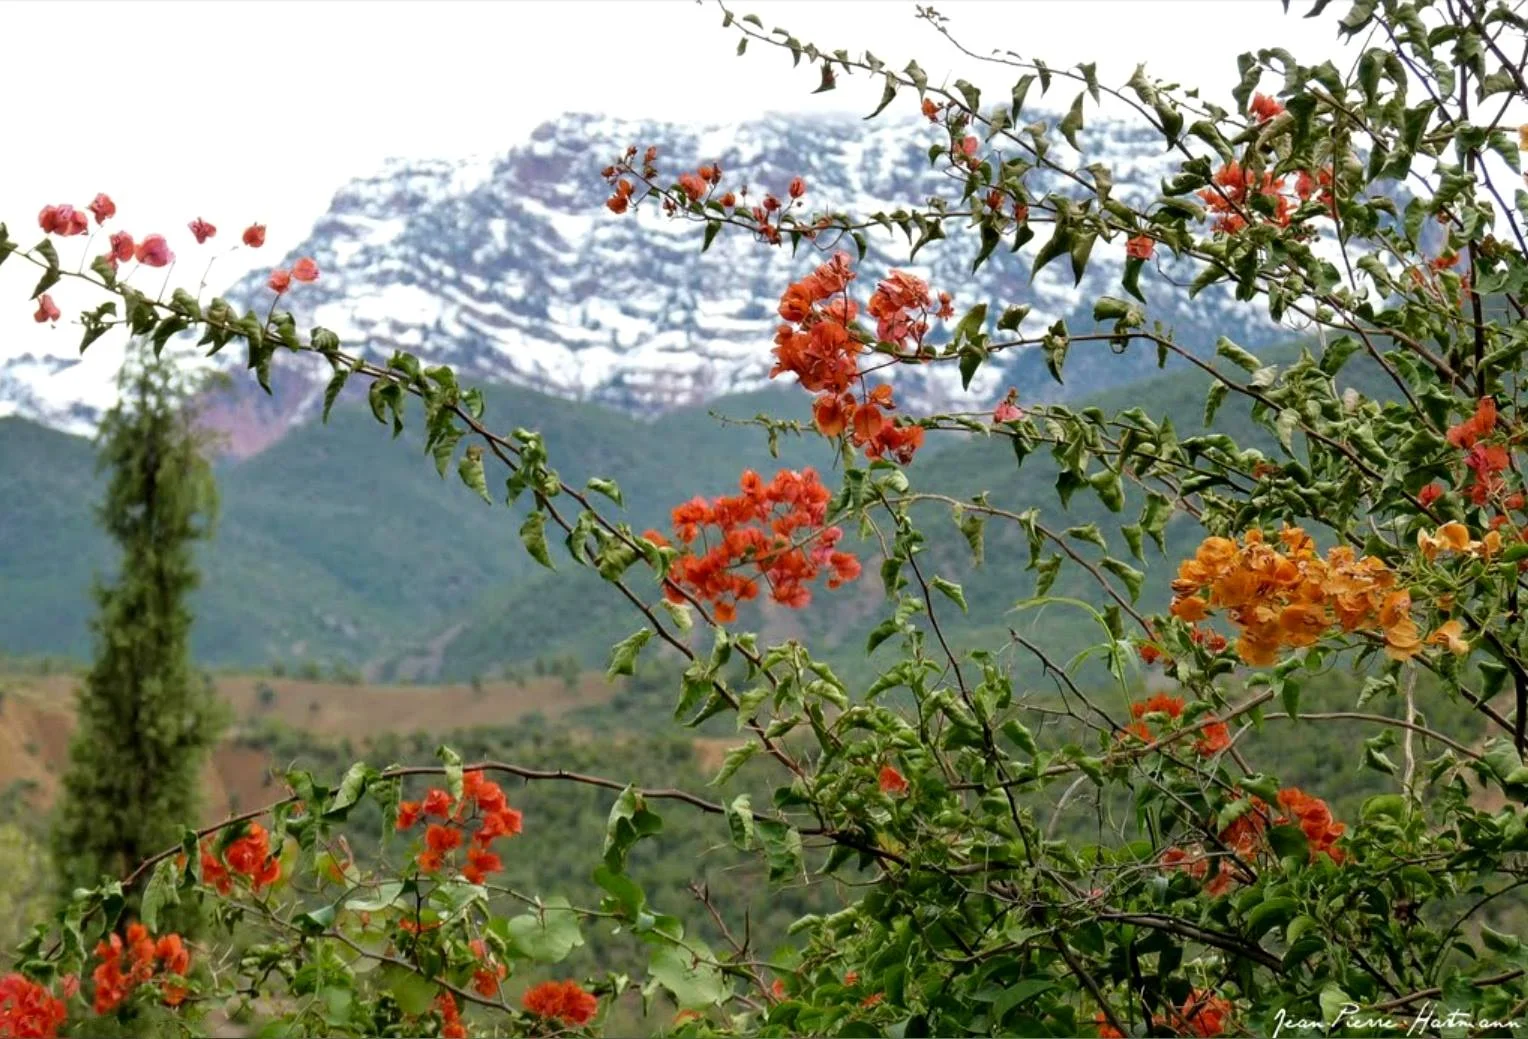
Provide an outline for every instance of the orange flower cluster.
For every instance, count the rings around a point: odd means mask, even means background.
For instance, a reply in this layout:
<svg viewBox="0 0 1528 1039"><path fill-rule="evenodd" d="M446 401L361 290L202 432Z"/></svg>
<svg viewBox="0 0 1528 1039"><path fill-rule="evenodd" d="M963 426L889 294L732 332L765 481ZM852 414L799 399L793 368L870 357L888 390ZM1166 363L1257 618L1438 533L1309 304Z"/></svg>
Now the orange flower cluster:
<svg viewBox="0 0 1528 1039"><path fill-rule="evenodd" d="M1469 486L1471 501L1477 505L1486 505L1491 499L1501 497L1505 489L1505 481L1502 475L1510 466L1510 457L1507 447L1501 444L1483 442L1496 431L1498 416L1494 398L1486 397L1479 400L1476 411L1470 418L1448 430L1447 437L1450 444L1466 452L1465 465L1473 477Z"/></svg>
<svg viewBox="0 0 1528 1039"><path fill-rule="evenodd" d="M894 796L905 794L909 787L907 780L897 769L890 765L885 765L880 770L878 776L878 785L883 793Z"/></svg>
<svg viewBox="0 0 1528 1039"><path fill-rule="evenodd" d="M1132 259L1146 260L1152 258L1155 241L1147 235L1136 235L1127 239L1126 246L1126 252L1127 258Z"/></svg>
<svg viewBox="0 0 1528 1039"><path fill-rule="evenodd" d="M1283 553L1266 543L1260 530L1247 531L1242 545L1223 537L1206 537L1193 559L1182 562L1173 589L1172 615L1190 624L1205 619L1212 609L1223 609L1240 631L1236 649L1242 660L1253 666L1273 665L1281 649L1313 645L1331 630L1382 632L1388 656L1405 661L1420 651L1423 643L1411 615L1410 593L1396 586L1395 574L1377 557L1358 557L1346 545L1331 549L1324 560L1316 554L1313 540L1299 528L1286 528L1280 535Z"/></svg>
<svg viewBox="0 0 1528 1039"><path fill-rule="evenodd" d="M234 875L240 875L248 879L256 893L280 879L281 867L279 858L271 854L268 832L257 822L251 822L244 834L229 845L220 860L214 851L210 841L203 841L201 856L203 880L224 895L232 891Z"/></svg>
<svg viewBox="0 0 1528 1039"><path fill-rule="evenodd" d="M1325 802L1293 787L1278 791L1277 800L1284 813L1276 816L1265 802L1255 796L1250 798L1251 806L1218 834L1220 843L1233 852L1242 863L1254 863L1260 857L1271 852L1264 837L1270 824L1298 824L1307 839L1311 861L1324 854L1337 864L1344 862L1345 854L1335 843L1345 834L1346 825L1335 820ZM1191 848L1173 847L1166 850L1159 860L1164 868L1186 872L1196 879L1206 879L1209 869L1209 860L1202 847L1196 845ZM1205 891L1214 898L1227 893L1236 882L1253 878L1237 875L1243 872L1239 865L1223 861L1220 870L1205 886Z"/></svg>
<svg viewBox="0 0 1528 1039"><path fill-rule="evenodd" d="M592 1019L597 1009L597 1001L593 995L587 992L575 981L570 979L563 981L549 981L538 984L527 991L522 998L522 1006L530 1013L546 1019L557 1019L570 1026L580 1027Z"/></svg>
<svg viewBox="0 0 1528 1039"><path fill-rule="evenodd" d="M184 978L190 967L190 955L179 935L171 933L155 940L141 923L129 925L125 951L122 937L114 933L96 946L95 955L102 961L91 974L95 985L94 1009L97 1014L108 1014L123 1003L136 987L149 981L160 972L162 1000L169 1006L178 1006L188 994L187 989L171 978ZM124 972L124 951L130 964Z"/></svg>
<svg viewBox="0 0 1528 1039"><path fill-rule="evenodd" d="M1157 738L1145 720L1147 714L1166 714L1171 722L1175 722L1182 716L1185 704L1181 698L1158 693L1145 701L1132 703L1130 709L1133 720L1121 734L1121 738L1133 736L1148 744ZM1229 730L1224 722L1215 719L1199 730L1200 734L1194 745L1195 751L1202 756L1209 757L1231 746Z"/></svg>
<svg viewBox="0 0 1528 1039"><path fill-rule="evenodd" d="M441 1039L467 1039L468 1034L453 994L448 991L443 991L437 997L435 1005L441 1016L442 1022L440 1033Z"/></svg>
<svg viewBox="0 0 1528 1039"><path fill-rule="evenodd" d="M440 818L444 823L426 823L425 850L419 853L416 861L423 870L432 874L443 868L450 853L462 845L467 824L475 821L478 825L467 847L466 864L460 872L470 883L481 884L489 874L502 871L504 867L499 855L490 850L493 841L501 837L518 835L522 828L522 813L508 806L505 794L498 784L485 778L482 770L472 770L463 774L463 795L456 803L447 791L438 788L429 790L422 802L402 801L398 807L395 828L400 832L409 830L424 817Z"/></svg>
<svg viewBox="0 0 1528 1039"><path fill-rule="evenodd" d="M772 378L790 372L807 391L820 394L814 406L814 422L825 436L836 437L848 432L856 446L862 447L870 459L891 456L906 465L923 442L923 429L915 425L897 425L890 413L894 407L890 386L868 387L858 361L867 344L854 324L859 308L846 289L856 276L847 253L840 252L816 271L785 289L778 310L785 322L776 329ZM939 293L937 310L927 284L906 272L895 270L875 288L866 311L877 321L877 338L900 349L922 354L930 317L948 318L954 314L949 294Z"/></svg>
<svg viewBox="0 0 1528 1039"><path fill-rule="evenodd" d="M508 975L508 967L494 958L482 938L473 938L469 945L475 957L481 965L474 970L473 985L474 989L486 998L494 998L498 993L502 980Z"/></svg>
<svg viewBox="0 0 1528 1039"><path fill-rule="evenodd" d="M768 584L773 602L800 608L812 600L808 584L826 570L830 589L857 578L861 567L856 557L835 548L843 533L838 527L823 528L831 495L812 468L779 471L767 485L758 473L747 469L740 479L741 495L719 497L710 503L698 496L672 510L676 538L686 549L671 565L665 584L665 596L672 602L683 603L686 594L713 605L718 622L727 623L736 619L736 603L757 598L760 577ZM668 547L670 541L651 529L642 536L657 545ZM713 545L704 534L705 528L716 527L719 536ZM738 571L746 567L755 572L751 578Z"/></svg>
<svg viewBox="0 0 1528 1039"><path fill-rule="evenodd" d="M1315 175L1303 170L1298 172L1293 195L1285 194L1286 179L1265 171L1260 174L1233 161L1221 167L1213 176L1214 187L1202 189L1197 195L1215 217L1213 231L1234 234L1247 227L1247 216L1259 213L1251 206L1252 196L1262 196L1269 200L1274 210L1269 222L1287 228L1297 199L1302 203L1314 197L1332 213L1335 209L1332 172L1328 169L1319 170Z"/></svg>
<svg viewBox="0 0 1528 1039"><path fill-rule="evenodd" d="M1278 792L1278 802L1288 815L1288 821L1297 822L1307 838L1312 859L1323 853L1339 864L1343 861L1344 853L1333 845L1345 833L1345 824L1335 821L1327 804L1322 800L1306 794L1296 788L1285 788Z"/></svg>
<svg viewBox="0 0 1528 1039"><path fill-rule="evenodd" d="M19 1039L54 1039L67 1018L67 1011L64 1001L54 996L50 990L18 973L13 973L0 978L0 1037Z"/></svg>
<svg viewBox="0 0 1528 1039"><path fill-rule="evenodd" d="M1214 1037L1223 1035L1232 1007L1229 1001L1206 990L1193 989L1180 1008L1175 1008L1167 1015L1156 1015L1155 1024L1158 1028L1169 1028L1177 1036ZM1105 1014L1100 1010L1095 1016L1094 1021L1099 1039L1125 1039L1124 1034L1109 1024Z"/></svg>
<svg viewBox="0 0 1528 1039"><path fill-rule="evenodd" d="M1253 96L1250 106L1252 112L1260 123L1269 121L1285 111L1285 106L1274 98L1258 93Z"/></svg>
<svg viewBox="0 0 1528 1039"><path fill-rule="evenodd" d="M1293 199L1283 193L1285 182L1283 177L1275 178L1269 171L1259 174L1233 160L1214 173L1213 182L1217 187L1203 189L1197 194L1216 217L1213 231L1235 234L1247 226L1247 218L1242 214L1252 212L1249 202L1251 195L1261 195L1271 200L1275 208L1272 222L1287 227Z"/></svg>

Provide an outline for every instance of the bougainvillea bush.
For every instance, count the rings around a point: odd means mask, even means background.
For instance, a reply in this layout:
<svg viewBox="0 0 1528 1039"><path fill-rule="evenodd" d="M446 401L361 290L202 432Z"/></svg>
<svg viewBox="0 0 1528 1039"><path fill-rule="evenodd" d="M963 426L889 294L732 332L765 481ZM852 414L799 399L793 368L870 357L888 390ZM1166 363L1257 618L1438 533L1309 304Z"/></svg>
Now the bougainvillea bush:
<svg viewBox="0 0 1528 1039"><path fill-rule="evenodd" d="M708 156L669 156L635 142L604 169L610 220L650 206L695 226L697 249L726 233L813 259L780 293L773 373L812 398L812 431L840 447L836 471L742 472L736 493L675 503L669 530L636 531L621 521L621 488L605 475L559 473L534 429L496 429L478 393L406 353L375 361L325 328L300 329L282 304L324 273L306 258L269 276L270 301L251 313L168 286L167 271L221 232L200 218L173 236L133 225L107 198L41 210L42 241L27 249L0 230L0 258L37 266L36 320L62 320L48 291L63 278L90 284L102 302L80 316L85 343L121 328L161 346L187 332L212 350L241 349L259 382L289 353L317 354L334 368L327 403L358 379L383 425L423 422L435 461L487 500L519 503L525 549L548 568L592 567L632 609L633 633L612 649L613 676L662 649L689 662L674 696L681 721L734 717L739 739L718 781L754 758L779 774L772 802L631 786L619 776L531 770L507 760L351 769L340 778L288 773L285 798L184 840L75 901L22 948L18 972L0 981L0 1034L41 1036L166 1020L193 1031L240 1013L275 1035L543 1035L600 1031L615 1000L637 991L658 1026L686 1035L1248 1035L1446 1012L1464 1015L1473 1034L1502 1034L1528 1011L1528 948L1485 922L1528 880L1528 653L1520 601L1528 558L1519 373L1528 342L1528 193L1520 183L1528 23L1504 2L1357 1L1334 28L1361 45L1348 71L1269 49L1241 56L1239 86L1217 102L1139 70L1122 86L1005 51L969 59L1006 67L1015 84L1002 98L808 42L724 11L739 50L772 48L810 65L819 90L854 75L885 85L877 114L915 107L948 193L883 213L841 213L802 179L752 187ZM1060 381L1070 351L1151 350L1211 379L1204 422L1234 397L1267 434L1265 451L1195 429L1196 417L985 400L963 414L921 414L900 405L892 372L900 365L950 365L968 382L995 354L1039 349ZM758 949L741 914L707 901L715 941L702 941L626 874L629 850L660 835L666 812L712 813L780 886L810 874L846 877L842 910L799 920L787 949ZM905 234L910 251L961 233L978 240L977 266L1001 248L1076 272L1107 252L1124 258L1118 293L1094 300L1092 327L1036 323L1025 306L866 262L869 235ZM946 634L966 596L923 552L931 506L981 554L990 528L1012 525L1029 551L983 561L1033 585L1022 605L1074 610L1097 646L1071 661L1013 629L1004 644L970 647ZM587 850L599 905L497 885L505 861L561 840L513 805L520 781L594 785L614 794L604 846ZM738 624L756 599L791 607L877 580L887 603L869 644L897 649L871 686L852 689L798 640L770 646ZM1017 511L920 492L908 463L933 442L995 438L1056 463L1056 499ZM1253 753L1268 716L1286 741L1337 716L1375 729L1356 755L1389 776L1390 789L1337 819L1327 790L1291 787ZM1262 308L1304 346L1291 364L1267 365L1228 338L1201 356L1152 320L1152 300L1214 287ZM1077 150L1077 131L1106 99L1158 133L1178 172L1127 205L1110 169ZM575 979L556 970L574 947L597 940L647 950L641 974ZM373 861L356 861L338 830L363 800L379 802L392 838ZM1350 711L1301 713L1301 683L1334 669L1363 676ZM207 930L190 942L159 930L167 905L204 907ZM1113 530L1065 525L1064 505L1093 495L1119 519ZM1339 386L1349 361L1381 370L1387 391L1371 397ZM1467 707L1478 728L1438 732L1427 696ZM1203 527L1189 558L1161 557L1172 519ZM1063 567L1095 581L1092 600L1052 600ZM1147 564L1173 570L1170 598L1142 597ZM1108 684L1076 678L1101 662Z"/></svg>

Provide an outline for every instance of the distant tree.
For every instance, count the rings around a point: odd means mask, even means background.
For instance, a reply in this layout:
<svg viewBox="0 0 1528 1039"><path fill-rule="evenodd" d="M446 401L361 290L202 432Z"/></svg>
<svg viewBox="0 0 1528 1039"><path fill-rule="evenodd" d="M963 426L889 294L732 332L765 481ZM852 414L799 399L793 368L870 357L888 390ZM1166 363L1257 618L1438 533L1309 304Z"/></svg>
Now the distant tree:
<svg viewBox="0 0 1528 1039"><path fill-rule="evenodd" d="M144 351L131 353L119 377L120 397L100 426L97 467L111 475L97 519L121 550L120 567L112 583L97 582L96 657L78 694L78 721L52 838L62 890L98 883L103 874L120 877L146 857L178 841L183 825L198 822L200 803L198 778L222 720L209 680L193 671L188 644L193 618L185 600L199 582L192 546L211 535L216 513L216 492L203 435L196 430L192 386L170 366Z"/></svg>

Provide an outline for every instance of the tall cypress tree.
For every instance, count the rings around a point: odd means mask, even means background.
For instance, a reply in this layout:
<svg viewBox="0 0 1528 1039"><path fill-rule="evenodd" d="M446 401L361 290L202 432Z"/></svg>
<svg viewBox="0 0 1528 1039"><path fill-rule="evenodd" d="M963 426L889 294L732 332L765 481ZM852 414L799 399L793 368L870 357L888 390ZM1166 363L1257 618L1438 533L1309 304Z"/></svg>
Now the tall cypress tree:
<svg viewBox="0 0 1528 1039"><path fill-rule="evenodd" d="M200 775L222 719L209 681L192 668L189 647L192 616L185 600L199 580L193 553L196 542L210 537L216 514L216 492L203 438L195 428L191 389L168 362L136 350L122 369L119 400L100 426L97 465L111 475L97 519L121 548L120 569L112 583L97 582L96 657L78 697L78 721L54 832L55 861L66 888L96 885L104 874L119 878L145 858L175 843L185 825L198 823Z"/></svg>

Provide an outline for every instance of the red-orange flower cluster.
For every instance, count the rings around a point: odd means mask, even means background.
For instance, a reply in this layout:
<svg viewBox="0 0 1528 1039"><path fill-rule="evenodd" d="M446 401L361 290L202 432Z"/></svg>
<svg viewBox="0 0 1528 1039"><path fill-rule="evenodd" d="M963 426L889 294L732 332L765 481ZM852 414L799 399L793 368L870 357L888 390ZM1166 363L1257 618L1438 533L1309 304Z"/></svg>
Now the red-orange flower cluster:
<svg viewBox="0 0 1528 1039"><path fill-rule="evenodd" d="M1258 93L1253 96L1250 106L1252 112L1260 123L1269 121L1285 111L1285 106L1274 98Z"/></svg>
<svg viewBox="0 0 1528 1039"><path fill-rule="evenodd" d="M758 597L760 577L767 583L772 601L798 608L811 602L810 582L826 571L829 589L858 577L861 565L853 555L836 550L843 531L836 527L823 528L831 495L812 468L779 471L768 484L755 471L745 470L740 481L741 494L708 500L698 497L673 509L672 517L676 539L686 550L672 563L665 584L665 596L674 603L685 602L685 593L713 605L717 620L725 624L736 618L736 604ZM666 547L670 542L656 531L648 531L642 536L655 544ZM713 544L708 536L706 527L718 531Z"/></svg>
<svg viewBox="0 0 1528 1039"><path fill-rule="evenodd" d="M244 876L256 892L276 882L281 876L280 859L271 853L268 832L257 822L252 822L244 834L229 844L220 861L209 840L203 843L201 857L203 880L224 895L232 891L234 874Z"/></svg>
<svg viewBox="0 0 1528 1039"><path fill-rule="evenodd" d="M1157 738L1146 721L1146 715L1157 714L1166 715L1168 720L1167 729L1171 729L1183 714L1185 706L1181 698L1159 693L1145 701L1132 703L1130 709L1133 720L1121 734L1121 738L1133 736L1149 744ZM1196 752L1203 756L1210 756L1230 746L1229 730L1223 721L1213 720L1199 730L1200 734L1194 745ZM1149 643L1142 647L1143 657L1147 648L1156 649Z"/></svg>
<svg viewBox="0 0 1528 1039"><path fill-rule="evenodd" d="M1166 1015L1158 1017L1157 1024L1173 1028L1180 1035L1200 1037L1216 1037L1224 1034L1226 1022L1232 1008L1229 1001L1206 990L1194 989L1186 998L1182 1006Z"/></svg>
<svg viewBox="0 0 1528 1039"><path fill-rule="evenodd" d="M72 205L48 205L39 213L39 224L45 233L66 237L84 234L88 229L88 219L85 213L77 210Z"/></svg>
<svg viewBox="0 0 1528 1039"><path fill-rule="evenodd" d="M1292 206L1292 198L1282 193L1285 181L1266 171L1260 174L1250 169L1244 169L1237 161L1232 161L1216 172L1212 180L1216 186L1200 190L1199 196L1216 218L1213 228L1216 232L1236 233L1247 226L1246 214L1255 213L1250 204L1251 195L1265 196L1275 208L1271 221L1287 227Z"/></svg>
<svg viewBox="0 0 1528 1039"><path fill-rule="evenodd" d="M1344 853L1333 845L1345 832L1345 824L1335 821L1327 804L1322 800L1306 794L1296 788L1287 788L1279 791L1278 802L1288 815L1288 821L1298 824L1307 838L1312 859L1323 853L1339 864L1343 861Z"/></svg>
<svg viewBox="0 0 1528 1039"><path fill-rule="evenodd" d="M1153 239L1144 235L1136 235L1127 239L1126 246L1126 254L1128 258L1133 259L1145 260L1151 258L1155 243Z"/></svg>
<svg viewBox="0 0 1528 1039"><path fill-rule="evenodd" d="M440 1033L442 1039L467 1039L467 1030L460 1016L460 1012L455 1000L454 995L450 992L442 992L436 999L435 1005L441 1016L442 1022Z"/></svg>
<svg viewBox="0 0 1528 1039"><path fill-rule="evenodd" d="M1253 879L1245 874L1243 864L1250 866L1272 853L1266 841L1266 832L1271 824L1298 824L1307 839L1311 861L1324 854L1340 865L1346 854L1335 845L1345 832L1345 824L1335 821L1326 803L1295 788L1286 788L1278 791L1277 800L1284 813L1276 816L1268 805L1258 797L1249 797L1250 806L1218 834L1220 843L1236 855L1238 863L1222 857L1219 872L1205 885L1205 891L1214 898L1225 894L1236 883ZM1195 845L1189 848L1175 847L1167 849L1160 858L1162 868L1186 872L1202 881L1209 872L1209 858L1201 846Z"/></svg>
<svg viewBox="0 0 1528 1039"><path fill-rule="evenodd" d="M488 949L485 941L480 938L473 938L469 945L475 957L481 965L474 970L473 985L474 989L486 998L494 998L497 994L501 983L508 973L507 965L497 961Z"/></svg>
<svg viewBox="0 0 1528 1039"><path fill-rule="evenodd" d="M857 277L847 253L839 253L813 273L787 287L777 310L785 322L776 330L772 378L788 372L809 392L820 394L814 405L814 422L824 436L837 437L846 433L872 458L891 456L906 464L923 442L922 426L897 424L891 413L894 405L889 385L868 386L858 361L867 344L854 325L859 306L848 295L848 285ZM949 317L953 312L948 294L940 293L937 311L926 282L896 269L877 286L866 310L877 321L877 338L900 349L921 353L931 317Z"/></svg>
<svg viewBox="0 0 1528 1039"><path fill-rule="evenodd" d="M108 1014L123 1003L136 987L149 981L159 974L162 1000L169 1006L179 1006L189 992L174 978L184 978L190 968L190 955L179 934L168 934L155 941L143 924L135 923L128 926L125 947L122 937L114 933L97 945L94 953L101 962L92 973L95 988L94 1009L97 1014Z"/></svg>
<svg viewBox="0 0 1528 1039"><path fill-rule="evenodd" d="M50 990L18 973L12 973L0 979L0 1039L53 1039L68 1016L65 1003L53 995Z"/></svg>
<svg viewBox="0 0 1528 1039"><path fill-rule="evenodd" d="M470 883L481 884L490 874L502 871L503 865L499 855L491 850L492 842L501 837L519 835L522 827L522 813L508 806L502 787L484 776L483 770L472 770L463 774L463 795L456 803L447 791L438 788L429 790L422 802L399 802L395 829L401 832L410 829L426 816L441 819L442 823L427 823L425 834L425 849L417 857L418 865L427 872L437 872L445 866L448 856L462 845L467 827L475 822L477 827L468 844L461 873Z"/></svg>
<svg viewBox="0 0 1528 1039"><path fill-rule="evenodd" d="M890 765L885 765L880 770L878 777L878 783L882 792L893 796L899 796L905 793L909 787L908 782L897 769Z"/></svg>
<svg viewBox="0 0 1528 1039"><path fill-rule="evenodd" d="M593 995L587 992L575 981L570 979L563 981L549 981L541 983L526 991L522 999L522 1006L530 1013L546 1019L557 1019L571 1026L580 1027L592 1019L597 1009L597 1001Z"/></svg>

